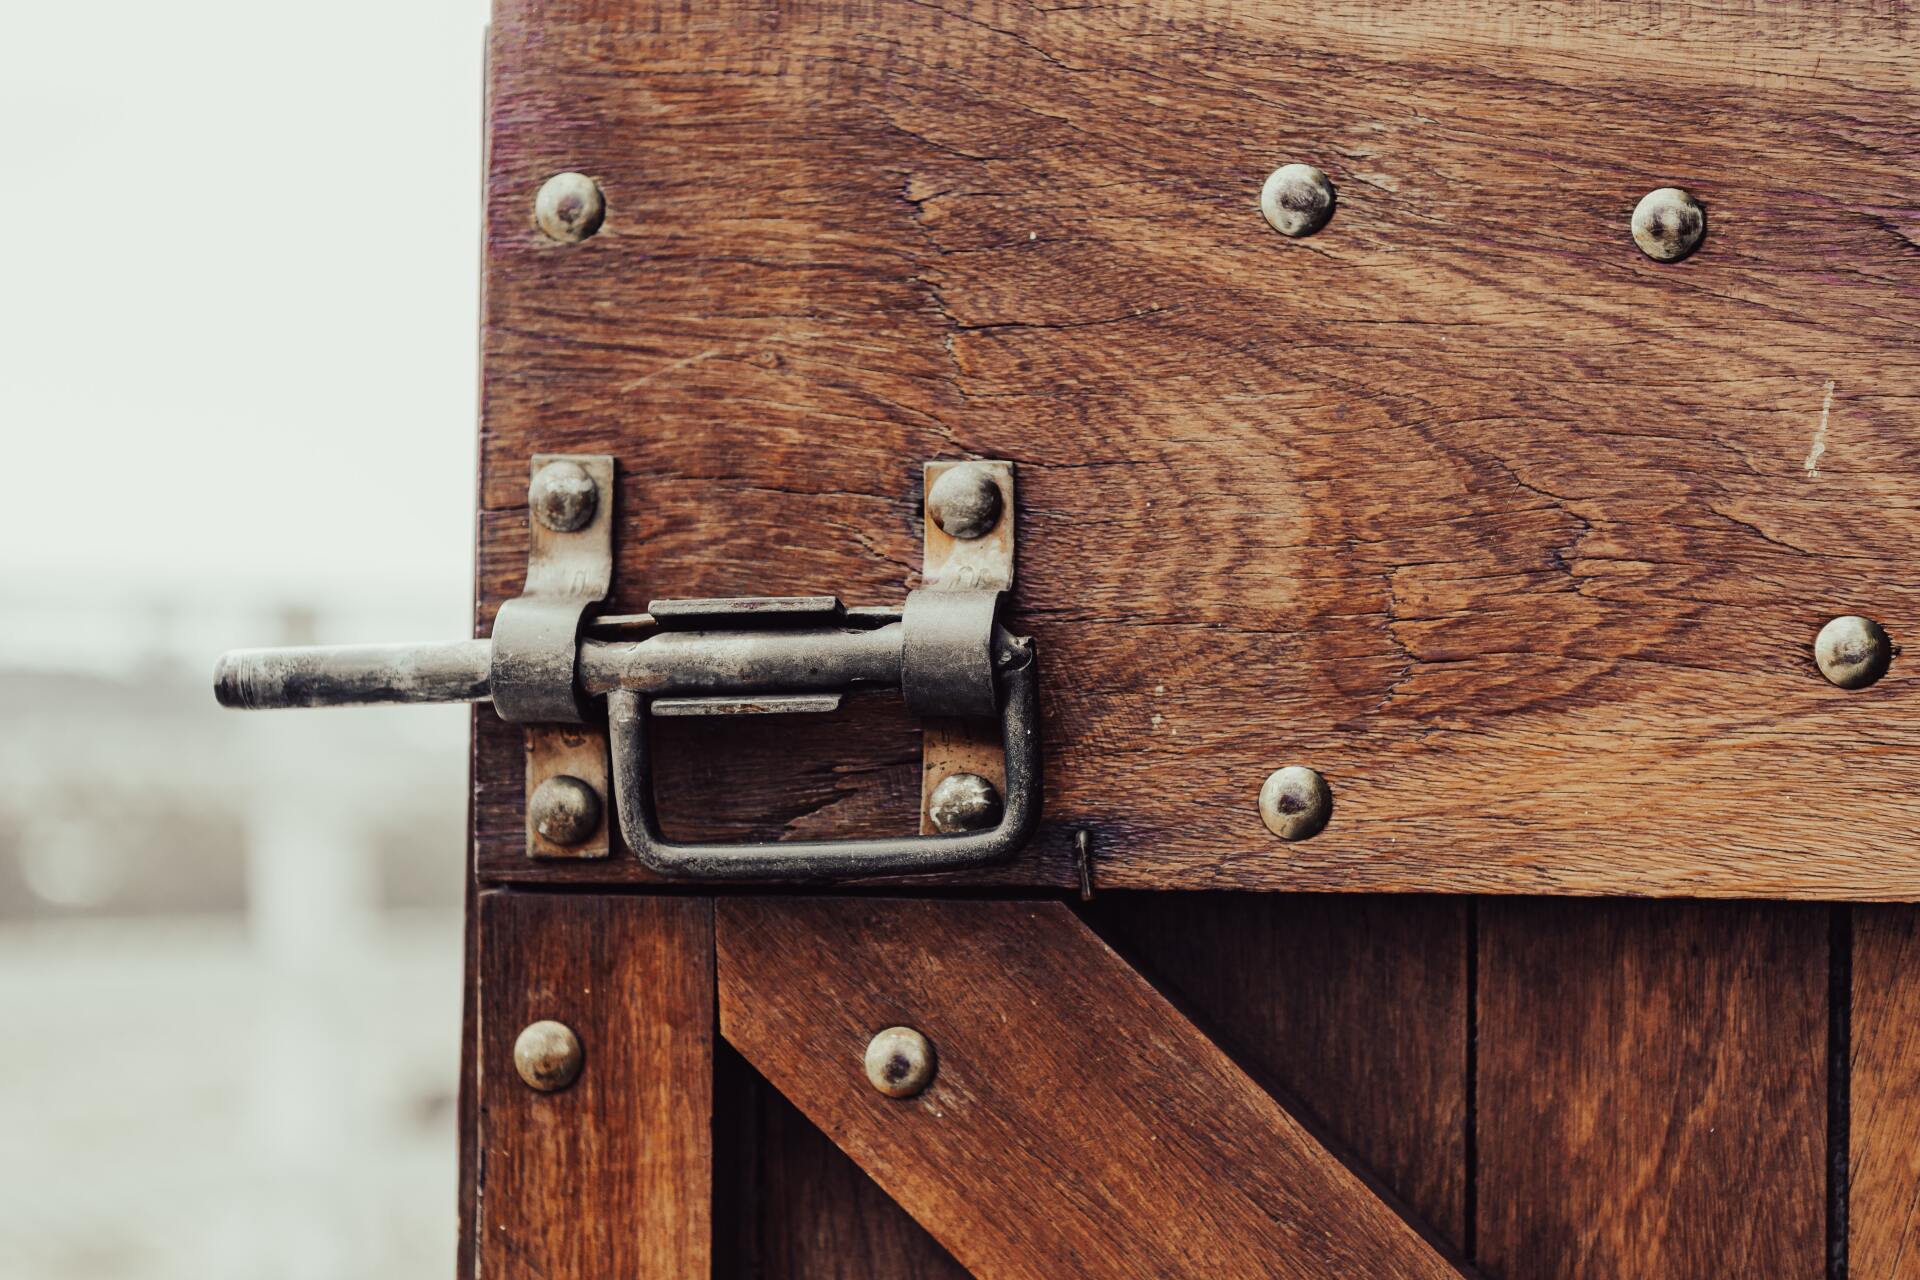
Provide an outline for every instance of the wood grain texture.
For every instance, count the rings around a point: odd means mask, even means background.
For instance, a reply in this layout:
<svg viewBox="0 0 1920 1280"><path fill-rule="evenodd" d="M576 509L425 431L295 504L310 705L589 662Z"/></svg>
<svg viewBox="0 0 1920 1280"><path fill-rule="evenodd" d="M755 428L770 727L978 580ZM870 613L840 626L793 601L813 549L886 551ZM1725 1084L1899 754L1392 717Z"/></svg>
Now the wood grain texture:
<svg viewBox="0 0 1920 1280"><path fill-rule="evenodd" d="M1059 903L737 898L716 903L721 1028L728 1041L981 1279L1208 1274L1225 1277L1454 1276L1456 1271ZM869 1036L894 1023L916 1026L934 1041L940 1062L934 1084L913 1100L886 1099L867 1084L860 1063Z"/></svg>
<svg viewBox="0 0 1920 1280"><path fill-rule="evenodd" d="M660 596L830 590L859 602L895 601L917 572L920 463L967 454L1015 459L1023 500L1016 615L1040 642L1048 765L1046 831L1003 881L1071 884L1070 830L1094 825L1115 852L1102 883L1124 886L1888 897L1919 894L1920 717L1909 663L1863 693L1829 688L1811 666L1811 637L1832 613L1868 612L1900 638L1920 633L1920 434L1920 271L1913 16L1875 4L1504 4L1291 6L1198 0L1056 8L999 0L730 0L696 7L503 0L495 34L485 330L481 619L517 588L524 564L524 459L536 449L608 450L622 461L618 606ZM484 870L491 878L640 876L630 858L603 868L528 868L520 858L511 733L490 728L480 783ZM1254 813L1260 779L1289 760L1320 767L1338 796L1333 827L1307 845L1279 847ZM1625 230L1638 195L1669 181L1692 187L1710 210L1707 246L1672 267L1640 257ZM1264 174L1290 158L1321 163L1341 190L1332 224L1298 243L1267 232L1254 204ZM540 241L527 213L541 179L565 167L594 174L609 198L606 228L578 247ZM788 815L891 805L911 779L850 798L844 742L756 784L810 795ZM712 797L692 778L666 807L700 814ZM741 751L787 728L736 726Z"/></svg>
<svg viewBox="0 0 1920 1280"><path fill-rule="evenodd" d="M1626 1275L1691 1280L1730 1276L1783 1280L1826 1275L1827 910L1819 907L1734 904L1553 903L1505 900L1482 903L1479 922L1477 1258L1503 1280L1609 1280Z"/></svg>
<svg viewBox="0 0 1920 1280"><path fill-rule="evenodd" d="M782 1096L770 1088L766 1092L763 1132L768 1160L763 1216L765 1240L760 1280L875 1280L967 1280L968 1272L866 1174Z"/></svg>
<svg viewBox="0 0 1920 1280"><path fill-rule="evenodd" d="M1920 911L1906 907L1854 908L1852 921L1851 1112L1848 1280L1913 1280L1920 1275Z"/></svg>
<svg viewBox="0 0 1920 1280"><path fill-rule="evenodd" d="M716 1191L716 1278L737 1280L966 1280L968 1274L934 1239L724 1041L716 1048L720 1064L716 1118L736 1148L723 1163Z"/></svg>
<svg viewBox="0 0 1920 1280"><path fill-rule="evenodd" d="M1099 932L1154 979L1260 1082L1298 1108L1324 1137L1350 1154L1451 1245L1467 1244L1468 904L1456 899L1314 897L1280 895L1103 893L1082 911Z"/></svg>
<svg viewBox="0 0 1920 1280"><path fill-rule="evenodd" d="M480 897L478 1273L486 1277L620 1276L688 1280L708 1275L711 1243L713 984L711 905L702 898L494 893ZM520 1081L513 1062L514 1041L524 1026L539 1019L557 1019L573 1029L584 1047L585 1066L574 1085L556 1094L537 1093Z"/></svg>

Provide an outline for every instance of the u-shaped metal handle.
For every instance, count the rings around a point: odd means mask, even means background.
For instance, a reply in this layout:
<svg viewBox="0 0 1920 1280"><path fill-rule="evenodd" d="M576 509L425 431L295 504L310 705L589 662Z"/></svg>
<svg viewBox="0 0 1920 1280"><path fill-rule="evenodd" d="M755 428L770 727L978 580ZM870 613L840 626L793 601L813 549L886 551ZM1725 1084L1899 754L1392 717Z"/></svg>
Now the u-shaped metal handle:
<svg viewBox="0 0 1920 1280"><path fill-rule="evenodd" d="M801 880L923 873L964 869L1007 861L1031 835L1039 819L1040 746L1034 649L1030 638L1007 637L996 647L1007 660L1000 666L1002 739L1005 763L1005 796L999 824L983 831L838 841L786 841L762 843L677 843L660 834L653 797L645 695L628 688L607 693L613 787L619 828L626 843L646 866L664 875L704 879Z"/></svg>

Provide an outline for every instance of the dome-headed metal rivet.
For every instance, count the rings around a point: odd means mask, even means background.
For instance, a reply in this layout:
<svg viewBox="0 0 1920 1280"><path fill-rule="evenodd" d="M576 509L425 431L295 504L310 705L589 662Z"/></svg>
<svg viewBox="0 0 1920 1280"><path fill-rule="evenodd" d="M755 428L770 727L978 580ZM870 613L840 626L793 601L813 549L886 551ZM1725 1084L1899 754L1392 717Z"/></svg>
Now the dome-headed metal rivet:
<svg viewBox="0 0 1920 1280"><path fill-rule="evenodd" d="M1323 776L1311 768L1296 765L1282 768L1269 775L1260 790L1258 806L1263 822L1272 833L1287 841L1306 840L1326 827L1332 808L1331 790Z"/></svg>
<svg viewBox="0 0 1920 1280"><path fill-rule="evenodd" d="M1894 655L1893 644L1887 632L1876 621L1857 615L1847 615L1833 618L1819 631L1814 644L1815 661L1825 678L1840 688L1855 689L1871 685L1885 674Z"/></svg>
<svg viewBox="0 0 1920 1280"><path fill-rule="evenodd" d="M514 1048L514 1062L518 1074L529 1087L542 1092L554 1092L565 1089L577 1079L583 1064L583 1052L579 1039L569 1027L557 1021L543 1020L528 1025L517 1037Z"/></svg>
<svg viewBox="0 0 1920 1280"><path fill-rule="evenodd" d="M588 472L579 463L563 460L549 463L534 476L529 488L529 503L535 517L545 528L558 533L578 532L592 522L598 503L597 486Z"/></svg>
<svg viewBox="0 0 1920 1280"><path fill-rule="evenodd" d="M536 226L548 239L562 243L577 243L591 236L600 229L604 219L605 207L603 194L597 183L585 175L575 172L563 172L547 179L536 196L534 214Z"/></svg>
<svg viewBox="0 0 1920 1280"><path fill-rule="evenodd" d="M941 530L957 540L972 540L985 536L997 526L1001 514L1002 498L999 486L989 468L969 463L950 467L934 482L927 499L927 512Z"/></svg>
<svg viewBox="0 0 1920 1280"><path fill-rule="evenodd" d="M947 834L982 830L992 827L1001 817L1001 798L992 783L979 775L961 772L947 775L933 788L928 800L928 815L936 831Z"/></svg>
<svg viewBox="0 0 1920 1280"><path fill-rule="evenodd" d="M914 1096L923 1091L933 1079L936 1068L935 1049L923 1034L910 1027L896 1026L881 1031L873 1036L865 1052L864 1064L867 1077L874 1088L888 1097L903 1098Z"/></svg>
<svg viewBox="0 0 1920 1280"><path fill-rule="evenodd" d="M529 817L534 828L542 838L556 845L571 847L585 842L598 828L601 816L601 798L590 785L578 778L568 775L556 775L541 781L529 801Z"/></svg>
<svg viewBox="0 0 1920 1280"><path fill-rule="evenodd" d="M1631 234L1636 244L1648 257L1661 262L1675 262L1691 254L1702 242L1706 229L1706 216L1703 208L1693 195L1681 188L1663 187L1649 192L1640 200L1631 217Z"/></svg>
<svg viewBox="0 0 1920 1280"><path fill-rule="evenodd" d="M1260 193L1260 207L1265 220L1277 231L1286 236L1296 238L1310 235L1322 228L1330 218L1336 200L1335 188L1324 172L1311 164L1289 163L1275 170L1267 177Z"/></svg>

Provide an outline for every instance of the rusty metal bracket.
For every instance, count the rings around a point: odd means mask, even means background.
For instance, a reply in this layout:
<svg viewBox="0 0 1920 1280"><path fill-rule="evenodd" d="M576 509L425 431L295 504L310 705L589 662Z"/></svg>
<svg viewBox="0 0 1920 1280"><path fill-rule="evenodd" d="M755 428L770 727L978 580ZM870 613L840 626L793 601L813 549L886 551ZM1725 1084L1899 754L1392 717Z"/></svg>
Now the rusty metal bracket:
<svg viewBox="0 0 1920 1280"><path fill-rule="evenodd" d="M923 577L926 591L989 590L1010 591L1014 582L1016 518L1013 463L1002 461L962 462L940 461L923 465ZM991 726L967 720L931 719L923 723L921 814L920 829L925 834L943 829L935 815L936 795L944 802L953 788L940 792L947 779L980 778L992 789L987 804L1007 794L1005 759L1001 739ZM997 517L986 533L970 538L956 537L936 518L933 497L942 480L957 468L967 468L994 485L999 496ZM952 825L944 804L941 819Z"/></svg>
<svg viewBox="0 0 1920 1280"><path fill-rule="evenodd" d="M493 627L490 685L496 712L509 723L586 723L589 710L575 687L575 666L583 621L606 598L611 587L614 466L611 456L535 454L530 466L528 571L522 594L501 605Z"/></svg>
<svg viewBox="0 0 1920 1280"><path fill-rule="evenodd" d="M598 859L611 854L610 811L612 799L607 730L599 726L537 725L526 728L525 779L527 855L539 859ZM589 822L583 824L588 834L571 844L574 833L554 822L548 810L549 799L540 789L550 779L572 778L584 784L598 800Z"/></svg>
<svg viewBox="0 0 1920 1280"><path fill-rule="evenodd" d="M579 695L576 667L581 628L610 592L613 569L612 538L616 464L611 456L538 454L530 462L528 573L522 595L502 604L493 629L491 684L496 709L505 719L526 724L525 795L527 854L540 859L596 859L611 855L611 782L606 729L589 721L587 701ZM572 778L585 785L596 799L589 821L565 822L554 811L553 788L541 789L549 780ZM578 495L554 497L542 481L568 478L575 466L591 481L592 506L579 525Z"/></svg>

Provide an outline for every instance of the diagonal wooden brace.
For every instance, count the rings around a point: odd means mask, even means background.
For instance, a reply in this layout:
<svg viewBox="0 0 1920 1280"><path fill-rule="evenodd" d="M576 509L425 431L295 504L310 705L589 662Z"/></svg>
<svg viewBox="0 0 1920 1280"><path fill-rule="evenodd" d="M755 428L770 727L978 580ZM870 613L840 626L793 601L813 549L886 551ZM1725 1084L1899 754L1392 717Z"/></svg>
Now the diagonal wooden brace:
<svg viewBox="0 0 1920 1280"><path fill-rule="evenodd" d="M716 949L721 1032L745 1057L974 1273L984 1278L1192 1276L1428 1280L1469 1274L1334 1156L1061 903L742 897L716 902ZM931 1085L912 1099L889 1098L870 1086L859 1065L871 1035L895 1024L913 1027L932 1040L938 1064Z"/></svg>

